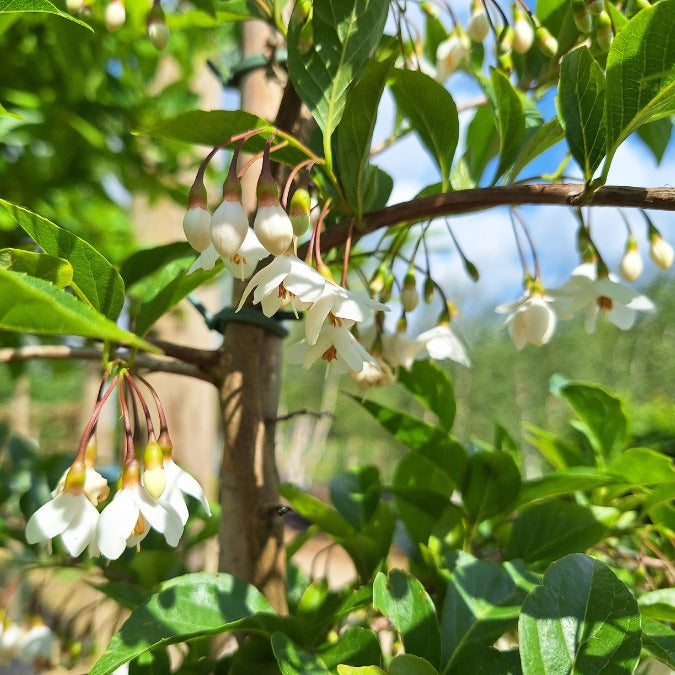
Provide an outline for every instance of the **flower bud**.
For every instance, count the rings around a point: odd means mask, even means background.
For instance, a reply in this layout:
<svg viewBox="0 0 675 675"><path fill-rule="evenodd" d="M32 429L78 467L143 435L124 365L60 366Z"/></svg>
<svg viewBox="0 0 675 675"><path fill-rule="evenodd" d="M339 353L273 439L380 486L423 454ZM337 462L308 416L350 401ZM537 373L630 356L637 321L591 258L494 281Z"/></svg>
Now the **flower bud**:
<svg viewBox="0 0 675 675"><path fill-rule="evenodd" d="M388 269L385 263L381 263L373 275L369 283L369 289L370 293L374 296L382 292L385 284L386 274L387 276Z"/></svg>
<svg viewBox="0 0 675 675"><path fill-rule="evenodd" d="M302 236L310 228L310 210L311 202L309 193L304 187L296 189L290 202L289 213L294 235L298 237Z"/></svg>
<svg viewBox="0 0 675 675"><path fill-rule="evenodd" d="M538 47L543 54L549 58L553 58L558 52L558 42L544 26L538 26L535 31L535 37Z"/></svg>
<svg viewBox="0 0 675 675"><path fill-rule="evenodd" d="M158 51L163 51L168 44L170 33L165 19L165 15L159 0L154 0L153 5L147 17L147 32L151 42Z"/></svg>
<svg viewBox="0 0 675 675"><path fill-rule="evenodd" d="M239 251L249 229L247 216L241 201L241 185L232 166L223 186L223 201L213 213L210 229L211 241L217 252L224 258L228 259Z"/></svg>
<svg viewBox="0 0 675 675"><path fill-rule="evenodd" d="M638 250L637 243L634 237L630 236L627 242L625 252L620 264L620 271L623 277L629 282L633 282L641 275L643 268L643 264L641 256Z"/></svg>
<svg viewBox="0 0 675 675"><path fill-rule="evenodd" d="M610 15L606 12L602 11L597 17L596 22L596 40L600 49L606 52L610 49L614 37Z"/></svg>
<svg viewBox="0 0 675 675"><path fill-rule="evenodd" d="M433 281L429 275L425 280L424 287L424 300L426 304L430 304L433 299L435 291L435 285Z"/></svg>
<svg viewBox="0 0 675 675"><path fill-rule="evenodd" d="M140 484L141 469L139 461L137 459L133 458L123 465L119 483L120 487L132 487Z"/></svg>
<svg viewBox="0 0 675 675"><path fill-rule="evenodd" d="M394 281L393 274L387 269L385 273L384 282L383 287L380 293L380 301L385 303L391 298Z"/></svg>
<svg viewBox="0 0 675 675"><path fill-rule="evenodd" d="M513 49L520 54L525 54L531 47L533 43L535 33L531 22L526 15L517 5L514 9L514 30Z"/></svg>
<svg viewBox="0 0 675 675"><path fill-rule="evenodd" d="M269 163L269 143L263 156L263 164L256 191L258 207L254 222L254 231L259 241L268 252L276 256L284 255L293 241L293 228L290 219L279 203L278 187L272 176Z"/></svg>
<svg viewBox="0 0 675 675"><path fill-rule="evenodd" d="M66 0L66 8L70 13L75 14L79 12L82 8L84 4L84 0Z"/></svg>
<svg viewBox="0 0 675 675"><path fill-rule="evenodd" d="M159 445L162 450L164 459L171 459L173 446L169 433L167 429L163 429L160 434L157 440Z"/></svg>
<svg viewBox="0 0 675 675"><path fill-rule="evenodd" d="M580 33L585 34L590 32L592 27L592 21L590 13L588 12L585 0L573 0L572 5L573 16L575 24Z"/></svg>
<svg viewBox="0 0 675 675"><path fill-rule="evenodd" d="M396 328L396 332L401 333L407 333L408 324L406 316L404 312L398 320Z"/></svg>
<svg viewBox="0 0 675 675"><path fill-rule="evenodd" d="M125 7L122 0L111 0L107 6L105 11L105 15L104 19L107 30L111 32L117 31L119 29L124 25L126 18L126 14Z"/></svg>
<svg viewBox="0 0 675 675"><path fill-rule="evenodd" d="M497 54L505 54L510 53L513 47L514 35L514 31L512 27L507 24L501 31L498 37L497 44Z"/></svg>
<svg viewBox="0 0 675 675"><path fill-rule="evenodd" d="M586 0L587 8L590 14L597 16L601 14L604 9L604 0Z"/></svg>
<svg viewBox="0 0 675 675"><path fill-rule="evenodd" d="M403 288L400 295L401 304L404 312L411 312L416 308L419 302L419 294L416 288L416 281L414 272L411 268L407 273L404 280Z"/></svg>
<svg viewBox="0 0 675 675"><path fill-rule="evenodd" d="M650 257L655 264L662 269L667 269L673 264L674 252L673 248L660 234L650 235Z"/></svg>
<svg viewBox="0 0 675 675"><path fill-rule="evenodd" d="M211 243L211 216L207 208L207 198L206 189L200 176L195 181L190 191L188 207L183 220L183 228L187 240L196 251L201 252L207 249Z"/></svg>
<svg viewBox="0 0 675 675"><path fill-rule="evenodd" d="M469 36L472 41L478 43L482 43L489 33L490 28L490 24L483 5L481 1L474 2L472 11L467 30Z"/></svg>
<svg viewBox="0 0 675 675"><path fill-rule="evenodd" d="M163 467L163 453L162 449L157 441L150 441L146 446L144 453L143 485L150 496L157 500L162 494L166 486L166 474Z"/></svg>
<svg viewBox="0 0 675 675"><path fill-rule="evenodd" d="M458 312L456 305L451 301L448 300L445 307L439 316L437 321L437 325L450 325L453 318L457 316Z"/></svg>

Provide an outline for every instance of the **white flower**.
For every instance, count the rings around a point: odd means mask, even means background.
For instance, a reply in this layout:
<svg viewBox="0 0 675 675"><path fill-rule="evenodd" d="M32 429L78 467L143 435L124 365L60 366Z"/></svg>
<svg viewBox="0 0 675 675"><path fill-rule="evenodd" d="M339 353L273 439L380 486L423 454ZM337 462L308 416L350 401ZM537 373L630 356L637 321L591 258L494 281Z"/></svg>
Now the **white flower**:
<svg viewBox="0 0 675 675"><path fill-rule="evenodd" d="M414 361L429 358L436 360L450 359L470 368L471 363L462 344L447 324L443 323L412 338L408 337L404 332L398 331L393 334L382 334L383 355L390 364L395 368L399 366L409 369Z"/></svg>
<svg viewBox="0 0 675 675"><path fill-rule="evenodd" d="M387 363L379 356L373 355L375 363L365 362L360 372L349 371L349 375L358 385L362 389L367 389L371 387L383 387L391 385L396 381L396 377Z"/></svg>
<svg viewBox="0 0 675 675"><path fill-rule="evenodd" d="M211 244L203 251L202 251L187 272L188 275L200 269L207 270L212 270L220 256L212 244Z"/></svg>
<svg viewBox="0 0 675 675"><path fill-rule="evenodd" d="M655 264L662 269L667 269L672 265L674 257L674 251L671 245L659 235L658 235L651 238L650 257Z"/></svg>
<svg viewBox="0 0 675 675"><path fill-rule="evenodd" d="M620 263L620 272L625 279L630 282L634 282L641 274L643 270L643 264L641 255L636 247L632 247L627 249Z"/></svg>
<svg viewBox="0 0 675 675"><path fill-rule="evenodd" d="M573 270L571 277L561 288L551 292L559 303L561 318L569 318L578 311L585 308L587 313L584 326L588 333L594 332L598 315L601 311L609 321L622 330L626 330L632 327L635 321L637 311L654 311L655 307L651 300L629 287L619 282L613 274L597 278L596 264L592 263L584 263Z"/></svg>
<svg viewBox="0 0 675 675"><path fill-rule="evenodd" d="M52 630L47 626L43 624L39 624L34 626L24 633L20 642L18 649L18 655L21 660L28 663L33 663L38 657L42 660L49 661L52 655L53 647L56 637Z"/></svg>
<svg viewBox="0 0 675 675"><path fill-rule="evenodd" d="M437 48L436 57L436 78L438 82L445 83L449 76L467 62L469 58L469 46L467 36L454 34L439 44Z"/></svg>
<svg viewBox="0 0 675 675"><path fill-rule="evenodd" d="M530 21L524 17L519 17L514 24L513 49L520 54L525 54L532 46L534 39L534 29Z"/></svg>
<svg viewBox="0 0 675 675"><path fill-rule="evenodd" d="M250 276L254 271L261 259L269 256L268 251L261 245L252 229L248 228L245 239L237 252L228 258L223 258L224 265L232 275L242 280ZM209 270L213 268L220 256L212 244L207 249L203 251L190 268L188 274L192 273L199 269Z"/></svg>
<svg viewBox="0 0 675 675"><path fill-rule="evenodd" d="M254 221L254 230L261 244L273 255L281 256L287 251L290 246L293 239L293 228L289 217L284 210L279 204L270 204L272 205L259 206Z"/></svg>
<svg viewBox="0 0 675 675"><path fill-rule="evenodd" d="M184 233L188 242L196 251L201 252L206 250L211 244L211 215L207 209L201 206L187 208L183 221L183 225Z"/></svg>
<svg viewBox="0 0 675 675"><path fill-rule="evenodd" d="M26 539L29 544L33 544L39 541L48 540L60 535L65 547L72 557L77 557L94 538L99 517L99 513L90 500L84 492L75 493L69 490L58 494L34 513L29 520L26 527Z"/></svg>
<svg viewBox="0 0 675 675"><path fill-rule="evenodd" d="M239 251L249 230L248 219L240 201L224 199L214 212L211 219L211 241L217 252L225 259L229 258Z"/></svg>
<svg viewBox="0 0 675 675"><path fill-rule="evenodd" d="M479 5L472 13L467 29L468 34L472 41L478 43L482 43L489 33L490 25L488 18L482 5Z"/></svg>
<svg viewBox="0 0 675 675"><path fill-rule="evenodd" d="M159 51L163 51L168 43L170 35L169 29L164 20L153 20L148 23L147 32L150 40L154 47Z"/></svg>
<svg viewBox="0 0 675 675"><path fill-rule="evenodd" d="M83 489L84 493L91 503L96 506L108 497L110 490L106 479L94 469L91 467L87 466L85 472L85 476ZM51 494L55 497L64 491L65 484L69 469L66 469Z"/></svg>
<svg viewBox="0 0 675 675"><path fill-rule="evenodd" d="M4 627L0 621L0 664L4 664L13 660L17 654L24 632L17 626L14 623Z"/></svg>
<svg viewBox="0 0 675 675"><path fill-rule="evenodd" d="M496 308L497 313L509 313L504 325L509 327L510 334L517 349L521 350L527 342L538 347L548 343L553 334L556 324L556 315L549 304L553 299L538 292L527 292L518 300L509 304L502 305Z"/></svg>
<svg viewBox="0 0 675 675"><path fill-rule="evenodd" d="M116 31L124 25L126 18L125 6L121 0L111 0L107 6L105 11L105 15L104 19L106 27L110 32Z"/></svg>
<svg viewBox="0 0 675 675"><path fill-rule="evenodd" d="M200 501L209 517L211 516L210 506L202 488L198 481L191 475L180 467L170 457L164 459L163 465L166 473L166 486L164 492L158 502L176 512L184 526L189 516L183 493L190 495Z"/></svg>
<svg viewBox="0 0 675 675"><path fill-rule="evenodd" d="M179 516L174 510L152 499L141 486L138 480L138 466L124 469L123 487L117 492L110 503L101 513L97 528L97 544L102 554L111 560L119 558L126 546L134 546L146 536L151 527L163 534L169 546L176 546L183 532L183 525Z"/></svg>
<svg viewBox="0 0 675 675"><path fill-rule="evenodd" d="M308 369L314 362L320 358L328 363L339 373L345 373L351 370L358 373L362 371L365 363L375 364L373 357L367 352L349 330L354 322L345 320L340 326L329 324L325 324L321 330L315 343L311 344L305 339L287 349L287 357L290 363L302 363L304 368Z"/></svg>

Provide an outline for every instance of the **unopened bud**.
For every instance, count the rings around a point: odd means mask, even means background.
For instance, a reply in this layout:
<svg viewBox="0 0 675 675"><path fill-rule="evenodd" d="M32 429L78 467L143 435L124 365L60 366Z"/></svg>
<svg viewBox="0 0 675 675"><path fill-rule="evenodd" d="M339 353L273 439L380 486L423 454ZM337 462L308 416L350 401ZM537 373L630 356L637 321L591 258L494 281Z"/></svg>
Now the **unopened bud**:
<svg viewBox="0 0 675 675"><path fill-rule="evenodd" d="M120 478L121 487L132 487L140 484L141 471L140 462L134 458L125 463L122 468L122 472Z"/></svg>
<svg viewBox="0 0 675 675"><path fill-rule="evenodd" d="M254 231L259 241L269 253L276 256L283 255L288 249L292 242L293 236L293 228L289 217L280 205L278 187L271 173L269 161L269 141L263 156L263 164L256 190L257 200L257 211L254 222Z"/></svg>
<svg viewBox="0 0 675 675"><path fill-rule="evenodd" d="M163 466L163 452L161 447L157 441L152 440L145 446L143 461L144 459L143 484L148 494L155 499L159 498L165 489L166 483L166 475Z"/></svg>
<svg viewBox="0 0 675 675"><path fill-rule="evenodd" d="M126 14L125 7L122 0L111 0L107 6L105 11L105 15L104 19L106 27L110 32L116 31L124 25L126 18Z"/></svg>
<svg viewBox="0 0 675 675"><path fill-rule="evenodd" d="M404 312L411 312L416 308L419 302L419 294L416 287L416 280L414 272L411 268L406 274L400 297L401 304Z"/></svg>
<svg viewBox="0 0 675 675"><path fill-rule="evenodd" d="M309 192L304 188L297 188L294 193L290 203L289 213L294 235L298 237L302 236L309 228L311 223L310 214L311 202Z"/></svg>
<svg viewBox="0 0 675 675"><path fill-rule="evenodd" d="M204 199L194 200L191 192L189 206L185 214L183 221L183 229L187 240L195 251L201 252L207 249L211 243L211 215L206 206L206 193L204 189Z"/></svg>
<svg viewBox="0 0 675 675"><path fill-rule="evenodd" d="M383 262L377 269L373 275L369 283L369 290L372 295L376 295L382 292L385 284L385 281L388 270L387 266Z"/></svg>
<svg viewBox="0 0 675 675"><path fill-rule="evenodd" d="M433 281L429 275L425 280L424 287L424 300L426 304L430 304L433 299L435 291L435 285Z"/></svg>
<svg viewBox="0 0 675 675"><path fill-rule="evenodd" d="M603 12L604 8L604 0L587 0L587 8L590 14L595 15L595 16L599 15Z"/></svg>
<svg viewBox="0 0 675 675"><path fill-rule="evenodd" d="M452 301L446 301L446 306L440 314L437 321L437 325L450 325L452 320L458 313L456 306Z"/></svg>
<svg viewBox="0 0 675 675"><path fill-rule="evenodd" d="M170 33L165 19L165 15L159 0L154 0L153 5L147 17L147 32L151 42L158 51L163 51L168 44Z"/></svg>
<svg viewBox="0 0 675 675"><path fill-rule="evenodd" d="M650 257L655 264L662 269L668 269L673 264L674 252L673 248L658 232L655 236L650 234Z"/></svg>
<svg viewBox="0 0 675 675"><path fill-rule="evenodd" d="M464 266L466 271L469 276L474 282L478 282L480 278L480 274L476 266L468 259L464 258Z"/></svg>
<svg viewBox="0 0 675 675"><path fill-rule="evenodd" d="M69 12L75 14L79 12L82 8L85 0L66 0L66 7Z"/></svg>
<svg viewBox="0 0 675 675"><path fill-rule="evenodd" d="M535 37L538 47L543 54L549 58L553 58L558 52L558 42L544 26L538 26L535 31Z"/></svg>
<svg viewBox="0 0 675 675"><path fill-rule="evenodd" d="M396 331L399 333L407 333L408 324L407 319L405 313L403 313L397 322Z"/></svg>
<svg viewBox="0 0 675 675"><path fill-rule="evenodd" d="M513 49L520 54L525 54L532 46L534 39L535 32L531 22L523 11L516 6L514 9L514 29ZM556 49L557 52L557 44Z"/></svg>
<svg viewBox="0 0 675 675"><path fill-rule="evenodd" d="M70 492L74 494L80 494L84 488L86 477L86 466L84 461L74 461L66 475L64 486L64 492Z"/></svg>
<svg viewBox="0 0 675 675"><path fill-rule="evenodd" d="M596 40L600 49L606 52L609 51L614 38L611 19L608 13L603 11L596 17Z"/></svg>
<svg viewBox="0 0 675 675"><path fill-rule="evenodd" d="M164 459L169 459L171 458L173 446L169 433L167 429L163 429L160 433L157 442L162 450Z"/></svg>
<svg viewBox="0 0 675 675"><path fill-rule="evenodd" d="M249 229L247 216L241 201L225 198L214 212L211 221L211 240L216 251L224 258L228 259L239 251Z"/></svg>
<svg viewBox="0 0 675 675"><path fill-rule="evenodd" d="M393 274L387 269L385 276L383 287L380 293L380 301L386 303L391 297L393 288L394 280Z"/></svg>
<svg viewBox="0 0 675 675"><path fill-rule="evenodd" d="M580 33L585 34L590 32L592 27L592 21L590 13L588 12L585 0L573 0L572 5L572 10L575 24Z"/></svg>
<svg viewBox="0 0 675 675"><path fill-rule="evenodd" d="M641 256L638 250L637 242L631 235L628 239L624 255L620 264L620 271L623 277L629 282L633 282L641 275L643 268L643 264Z"/></svg>
<svg viewBox="0 0 675 675"><path fill-rule="evenodd" d="M482 43L489 33L490 25L489 20L486 14L483 4L479 0L474 3L472 13L469 22L467 30L469 36L472 41L478 43Z"/></svg>

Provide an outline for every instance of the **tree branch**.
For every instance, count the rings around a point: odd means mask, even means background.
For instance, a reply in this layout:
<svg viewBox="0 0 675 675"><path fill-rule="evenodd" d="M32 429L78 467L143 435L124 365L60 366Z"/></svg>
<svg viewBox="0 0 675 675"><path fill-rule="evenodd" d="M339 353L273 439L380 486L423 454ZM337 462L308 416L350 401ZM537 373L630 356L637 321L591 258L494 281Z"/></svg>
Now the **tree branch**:
<svg viewBox="0 0 675 675"><path fill-rule="evenodd" d="M379 229L403 223L413 223L437 217L477 211L499 206L532 204L570 206L612 206L675 211L675 188L652 188L617 186L604 186L587 195L584 184L528 184L522 185L487 187L465 190L418 198L364 214L360 223L355 224L354 235L356 239ZM321 237L321 249L326 250L343 245L348 237L350 221L345 221L327 230ZM307 252L306 244L297 252L300 259L304 258Z"/></svg>
<svg viewBox="0 0 675 675"><path fill-rule="evenodd" d="M102 358L103 350L98 347L70 347L63 345L40 345L15 348L6 348L0 349L0 363L7 363L38 359L67 360L67 359L96 361ZM166 372L195 378L209 382L213 382L208 372L193 364L167 360L144 354L138 354L134 360L135 368L146 369L156 372Z"/></svg>

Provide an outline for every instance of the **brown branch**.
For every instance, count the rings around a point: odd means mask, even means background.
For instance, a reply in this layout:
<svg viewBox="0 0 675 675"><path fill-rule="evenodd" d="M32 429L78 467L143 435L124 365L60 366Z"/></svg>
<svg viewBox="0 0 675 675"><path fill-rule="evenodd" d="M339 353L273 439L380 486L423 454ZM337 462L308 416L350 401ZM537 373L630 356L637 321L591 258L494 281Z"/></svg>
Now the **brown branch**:
<svg viewBox="0 0 675 675"><path fill-rule="evenodd" d="M604 186L587 195L583 184L529 184L527 185L501 186L471 189L418 198L365 214L354 229L354 237L358 238L379 229L405 223L413 223L433 218L483 210L499 206L533 204L569 206L597 206L628 207L675 211L675 188L652 188L617 186ZM350 224L349 219L323 232L320 249L325 250L341 246L347 240ZM308 251L306 243L297 253L302 260Z"/></svg>
<svg viewBox="0 0 675 675"><path fill-rule="evenodd" d="M69 359L80 360L101 360L103 352L100 347L70 347L63 345L40 345L15 348L6 348L0 349L0 363L7 363L38 359L65 360ZM138 354L133 362L138 369L146 369L156 372L164 372L187 376L209 382L213 381L208 372L194 364L167 360L144 354Z"/></svg>

